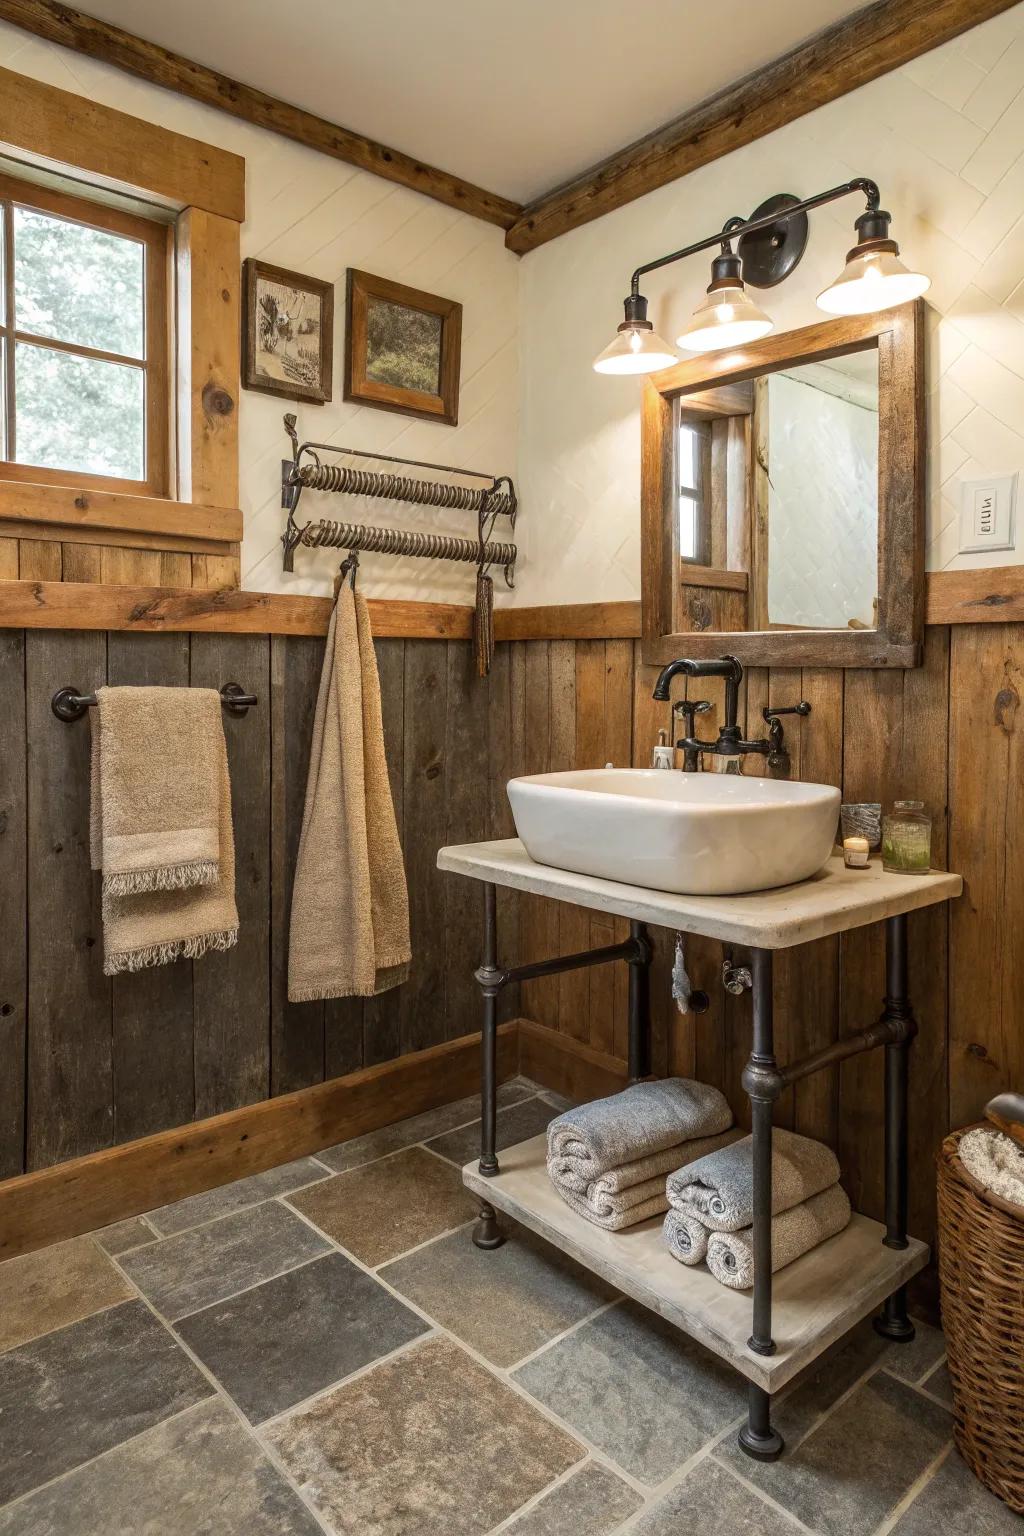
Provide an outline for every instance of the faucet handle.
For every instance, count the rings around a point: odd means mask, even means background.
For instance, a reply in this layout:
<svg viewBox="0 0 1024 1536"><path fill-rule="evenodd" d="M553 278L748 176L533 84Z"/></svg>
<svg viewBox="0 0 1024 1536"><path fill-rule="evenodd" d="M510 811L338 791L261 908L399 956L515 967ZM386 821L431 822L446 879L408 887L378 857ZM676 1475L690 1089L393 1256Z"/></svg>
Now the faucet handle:
<svg viewBox="0 0 1024 1536"><path fill-rule="evenodd" d="M773 719L779 716L793 714L805 717L811 713L811 704L806 701L802 701L792 706L776 706L767 705L762 708L762 717L766 724L770 724Z"/></svg>
<svg viewBox="0 0 1024 1536"><path fill-rule="evenodd" d="M706 700L691 701L687 700L676 701L673 707L673 714L681 716L685 719L687 734L693 735L695 728L695 716L709 711L712 707L711 702Z"/></svg>

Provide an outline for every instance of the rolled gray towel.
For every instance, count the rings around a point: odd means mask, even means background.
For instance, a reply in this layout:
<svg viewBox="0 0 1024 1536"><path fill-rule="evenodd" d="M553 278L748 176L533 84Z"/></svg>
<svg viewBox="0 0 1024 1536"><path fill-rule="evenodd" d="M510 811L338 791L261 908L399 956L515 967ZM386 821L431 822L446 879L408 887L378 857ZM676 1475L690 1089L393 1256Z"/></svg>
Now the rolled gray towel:
<svg viewBox="0 0 1024 1536"><path fill-rule="evenodd" d="M574 1210L610 1230L619 1230L664 1212L668 1206L664 1170L660 1169L652 1176L633 1182L624 1182L623 1177L627 1170L635 1170L647 1163L654 1164L664 1154L657 1154L648 1159L642 1159L619 1170L611 1170L580 1191L573 1182L550 1175L557 1191ZM696 1158L736 1140L743 1133L732 1129L716 1136L700 1138L669 1150L675 1167L688 1157Z"/></svg>
<svg viewBox="0 0 1024 1536"><path fill-rule="evenodd" d="M846 1228L851 1218L850 1201L838 1183L772 1218L772 1272L778 1271ZM707 1244L706 1262L711 1272L724 1286L742 1290L752 1288L754 1280L753 1235L751 1227L737 1232L710 1232Z"/></svg>
<svg viewBox="0 0 1024 1536"><path fill-rule="evenodd" d="M670 1254L688 1267L698 1265L705 1259L710 1235L708 1229L698 1217L685 1214L670 1208L665 1218L663 1230Z"/></svg>
<svg viewBox="0 0 1024 1536"><path fill-rule="evenodd" d="M573 1175L585 1188L604 1173L694 1139L715 1135L731 1127L733 1114L720 1090L702 1083L676 1078L634 1084L617 1094L572 1109L555 1118L548 1127L548 1165L553 1178L562 1185Z"/></svg>
<svg viewBox="0 0 1024 1536"><path fill-rule="evenodd" d="M669 1204L684 1214L696 1215L711 1231L734 1232L753 1224L752 1140L749 1136L680 1169L666 1180ZM775 1129L773 1137L772 1179L772 1215L777 1215L837 1183L841 1172L834 1153L824 1144L783 1129Z"/></svg>

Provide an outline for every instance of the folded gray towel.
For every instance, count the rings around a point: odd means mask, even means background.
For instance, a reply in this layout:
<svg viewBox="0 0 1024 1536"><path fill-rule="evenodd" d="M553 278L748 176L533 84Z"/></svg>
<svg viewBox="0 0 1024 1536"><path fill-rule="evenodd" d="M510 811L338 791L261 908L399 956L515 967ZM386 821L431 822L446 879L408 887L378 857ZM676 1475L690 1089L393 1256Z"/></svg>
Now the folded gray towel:
<svg viewBox="0 0 1024 1536"><path fill-rule="evenodd" d="M548 1127L548 1166L553 1178L562 1184L572 1175L584 1189L599 1176L690 1140L717 1134L732 1126L732 1115L725 1097L715 1087L682 1079L668 1079L634 1084L616 1095L572 1109L555 1118Z"/></svg>
<svg viewBox="0 0 1024 1536"><path fill-rule="evenodd" d="M753 1224L752 1140L749 1136L682 1168L667 1179L667 1194L670 1205L684 1214L696 1215L711 1231L734 1232ZM822 1143L783 1129L773 1131L772 1186L772 1212L775 1216L838 1182L840 1170L834 1153Z"/></svg>
<svg viewBox="0 0 1024 1536"><path fill-rule="evenodd" d="M621 1181L624 1170L613 1170L590 1183L583 1191L577 1189L574 1182L551 1175L554 1186L571 1208L609 1230L619 1230L664 1212L668 1205L663 1169L651 1177L626 1185ZM670 1149L676 1168L688 1158L698 1158L737 1139L742 1133L733 1129L716 1136L700 1138ZM626 1168L635 1169L646 1161L655 1162L660 1154L648 1160L639 1160Z"/></svg>
<svg viewBox="0 0 1024 1536"><path fill-rule="evenodd" d="M776 1272L846 1228L850 1221L851 1209L848 1197L837 1183L829 1188L775 1216L772 1221L772 1272ZM733 1232L711 1232L708 1238L706 1260L711 1273L724 1285L734 1289L750 1289L754 1282L753 1236L751 1228Z"/></svg>
<svg viewBox="0 0 1024 1536"><path fill-rule="evenodd" d="M700 1264L707 1254L709 1230L699 1218L670 1208L664 1222L664 1235L671 1255L689 1267Z"/></svg>

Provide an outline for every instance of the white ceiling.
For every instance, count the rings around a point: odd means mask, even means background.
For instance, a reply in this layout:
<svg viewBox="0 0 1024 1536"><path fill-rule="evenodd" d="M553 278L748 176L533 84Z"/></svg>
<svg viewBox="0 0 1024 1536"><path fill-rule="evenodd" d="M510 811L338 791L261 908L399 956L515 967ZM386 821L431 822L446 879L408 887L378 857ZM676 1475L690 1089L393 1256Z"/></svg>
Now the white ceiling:
<svg viewBox="0 0 1024 1536"><path fill-rule="evenodd" d="M742 0L648 0L630 5L618 0L296 0L219 0L83 0L84 10L219 71L517 201L528 201L573 176L861 6L864 0L788 0L785 5Z"/></svg>

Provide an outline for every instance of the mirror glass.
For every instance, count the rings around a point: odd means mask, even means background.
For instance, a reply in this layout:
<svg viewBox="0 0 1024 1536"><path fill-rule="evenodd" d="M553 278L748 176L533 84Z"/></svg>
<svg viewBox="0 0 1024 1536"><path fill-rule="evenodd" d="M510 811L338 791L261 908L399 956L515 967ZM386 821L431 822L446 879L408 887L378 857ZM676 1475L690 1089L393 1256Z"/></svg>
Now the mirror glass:
<svg viewBox="0 0 1024 1536"><path fill-rule="evenodd" d="M678 602L682 628L723 631L754 630L875 629L878 603L878 353L874 346L826 359L768 371L748 381L678 397L676 431Z"/></svg>

